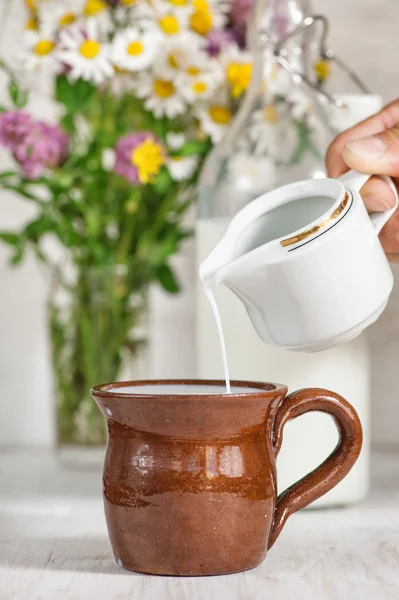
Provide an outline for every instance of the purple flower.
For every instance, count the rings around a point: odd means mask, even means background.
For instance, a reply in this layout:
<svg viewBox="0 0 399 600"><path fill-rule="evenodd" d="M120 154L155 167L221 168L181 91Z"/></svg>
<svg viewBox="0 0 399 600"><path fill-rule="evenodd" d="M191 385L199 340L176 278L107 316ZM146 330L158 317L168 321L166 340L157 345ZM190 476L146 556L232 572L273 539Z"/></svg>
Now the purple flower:
<svg viewBox="0 0 399 600"><path fill-rule="evenodd" d="M233 25L247 25L252 9L253 4L253 0L232 0L231 5L230 14Z"/></svg>
<svg viewBox="0 0 399 600"><path fill-rule="evenodd" d="M49 125L42 122L37 122L18 146L14 148L14 155L16 159L20 164L25 177L32 179L38 179L46 168L53 168L61 165L65 162L68 153L69 137L57 126Z"/></svg>
<svg viewBox="0 0 399 600"><path fill-rule="evenodd" d="M218 29L214 29L208 34L207 39L207 43L205 49L209 56L214 57L218 56L223 49L229 44L234 41L234 37L232 32L227 30Z"/></svg>
<svg viewBox="0 0 399 600"><path fill-rule="evenodd" d="M253 0L232 0L230 15L232 26L232 33L234 38L238 45L243 49L246 45L246 36L248 23L251 13L253 4Z"/></svg>
<svg viewBox="0 0 399 600"><path fill-rule="evenodd" d="M162 141L155 136L150 132L138 132L122 136L117 143L115 149L116 157L114 169L115 173L125 178L134 185L151 183L158 173L165 162L165 149Z"/></svg>
<svg viewBox="0 0 399 600"><path fill-rule="evenodd" d="M36 179L40 177L46 167L53 167L60 166L65 161L68 152L69 138L58 126L49 125L42 122L35 122L29 114L23 111L11 111L0 114L0 145L6 147L11 150L16 160L20 163L24 176L29 179Z"/></svg>
<svg viewBox="0 0 399 600"><path fill-rule="evenodd" d="M34 126L34 122L31 116L27 113L23 111L11 111L9 112L5 112L0 115L0 145L1 145L13 151L18 147L31 132Z"/></svg>

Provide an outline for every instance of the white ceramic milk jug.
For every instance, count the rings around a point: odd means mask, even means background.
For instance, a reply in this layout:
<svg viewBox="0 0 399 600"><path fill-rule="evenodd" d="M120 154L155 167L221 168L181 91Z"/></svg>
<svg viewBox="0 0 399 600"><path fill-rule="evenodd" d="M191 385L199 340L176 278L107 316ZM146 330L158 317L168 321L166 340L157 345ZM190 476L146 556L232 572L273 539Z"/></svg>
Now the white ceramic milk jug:
<svg viewBox="0 0 399 600"><path fill-rule="evenodd" d="M393 285L393 275L377 235L398 207L398 194L392 181L385 177L396 197L396 207L383 213L368 215L359 191L370 176L351 171L339 179L313 179L290 184L263 195L243 208L232 220L225 235L199 269L204 285L213 288L222 283L236 294L244 304L255 329L261 339L270 344L294 351L311 352L328 349L354 338L378 318L387 304Z"/></svg>

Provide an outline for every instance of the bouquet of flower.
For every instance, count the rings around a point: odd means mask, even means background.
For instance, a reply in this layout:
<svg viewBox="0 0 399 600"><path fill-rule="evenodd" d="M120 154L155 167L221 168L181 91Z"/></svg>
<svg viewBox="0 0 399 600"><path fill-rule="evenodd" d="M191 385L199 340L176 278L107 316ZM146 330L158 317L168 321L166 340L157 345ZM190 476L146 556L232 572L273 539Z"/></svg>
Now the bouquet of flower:
<svg viewBox="0 0 399 600"><path fill-rule="evenodd" d="M20 60L26 81L40 69L54 75L54 96L61 113L57 124L39 121L27 110L29 95L9 67L2 63L10 78L9 87L10 107L0 109L0 145L11 154L16 168L0 172L0 186L36 204L36 216L19 231L0 232L0 239L12 248L12 264L19 264L28 248L53 272L50 300L50 327L58 401L60 439L75 442L100 442L105 437L101 418L88 393L92 384L117 378L125 351L135 354L143 341L136 330L145 308L145 294L148 284L156 280L170 293L180 288L168 261L191 232L184 225L185 212L192 202L192 190L203 161L212 146L220 140L251 78L251 61L243 41L250 2L243 0L147 0L26 0L28 15ZM48 239L55 238L63 260L56 258Z"/></svg>

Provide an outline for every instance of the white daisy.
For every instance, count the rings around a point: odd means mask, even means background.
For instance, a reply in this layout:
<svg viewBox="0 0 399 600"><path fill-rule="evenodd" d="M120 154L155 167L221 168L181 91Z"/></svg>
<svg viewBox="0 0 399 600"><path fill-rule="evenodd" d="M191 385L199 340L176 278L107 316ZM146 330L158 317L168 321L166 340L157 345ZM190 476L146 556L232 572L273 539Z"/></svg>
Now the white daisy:
<svg viewBox="0 0 399 600"><path fill-rule="evenodd" d="M297 130L291 117L290 111L285 105L269 105L253 113L248 133L249 138L254 144L254 153L257 155L267 155L271 157L275 160L285 162L290 159L298 143L298 135Z"/></svg>
<svg viewBox="0 0 399 600"><path fill-rule="evenodd" d="M219 143L231 122L232 117L232 113L226 102L215 100L210 104L199 106L196 110L195 114L199 121L202 130L208 135L209 135L214 144Z"/></svg>
<svg viewBox="0 0 399 600"><path fill-rule="evenodd" d="M198 101L203 101L209 99L214 92L218 85L219 81L215 74L210 72L208 73L204 72L194 76L186 75L182 75L177 78L176 84L183 98L189 103L194 103Z"/></svg>
<svg viewBox="0 0 399 600"><path fill-rule="evenodd" d="M149 73L143 72L138 75L137 80L135 85L136 89L136 95L145 100L144 105L146 109L151 111L155 117L160 118L165 115L169 118L173 118L176 116L185 112L186 106L175 85L172 80L162 78L154 73Z"/></svg>
<svg viewBox="0 0 399 600"><path fill-rule="evenodd" d="M100 42L97 37L93 22L90 19L87 23L87 35L85 35L79 27L71 27L62 31L60 35L60 45L62 49L57 51L57 59L71 68L69 76L72 80L81 79L99 84L107 78L112 76L114 71L109 59L109 49L107 45Z"/></svg>
<svg viewBox="0 0 399 600"><path fill-rule="evenodd" d="M234 98L240 97L246 90L249 86L252 74L252 58L249 52L240 50L236 45L228 45L220 58L221 64L223 65L225 78L230 88L231 94Z"/></svg>
<svg viewBox="0 0 399 600"><path fill-rule="evenodd" d="M160 52L154 65L155 71L159 74L173 79L182 73L193 75L197 75L206 69L209 62L209 57L200 47L198 38L193 39L191 35L186 32L177 38L171 38L164 41L162 45L162 52Z"/></svg>
<svg viewBox="0 0 399 600"><path fill-rule="evenodd" d="M223 28L227 21L227 15L229 8L229 2L221 2L218 0L193 0L193 9L188 20L188 24L191 30L198 35L203 36L207 36L212 29L218 29Z"/></svg>
<svg viewBox="0 0 399 600"><path fill-rule="evenodd" d="M169 132L166 136L166 142L169 149L173 151L179 150L184 144L186 140L186 136L182 133Z"/></svg>
<svg viewBox="0 0 399 600"><path fill-rule="evenodd" d="M36 16L31 16L25 21L24 30L27 31L38 31L39 27L38 21Z"/></svg>
<svg viewBox="0 0 399 600"><path fill-rule="evenodd" d="M264 75L267 98L272 102L273 96L282 96L284 97L291 92L293 88L292 77L288 71L277 64L272 59L266 61Z"/></svg>
<svg viewBox="0 0 399 600"><path fill-rule="evenodd" d="M115 165L116 159L116 154L114 149L110 148L105 148L102 153L102 166L105 172L111 172L113 169Z"/></svg>
<svg viewBox="0 0 399 600"><path fill-rule="evenodd" d="M309 97L299 90L297 89L291 89L287 96L287 100L292 103L291 114L293 118L298 120L302 120L306 117L312 113L312 103Z"/></svg>
<svg viewBox="0 0 399 600"><path fill-rule="evenodd" d="M188 11L176 10L174 6L164 0L152 0L150 4L152 12L150 18L151 26L147 22L147 27L153 26L162 36L166 40L170 40L184 38L186 42L195 43L195 40L199 38L197 34L190 30L189 22L190 14ZM144 17L144 24L146 21L146 17ZM194 10L191 6L191 12Z"/></svg>
<svg viewBox="0 0 399 600"><path fill-rule="evenodd" d="M198 165L198 157L196 156L181 157L177 156L172 156L167 159L167 166L172 179L175 181L181 181L189 179L195 171Z"/></svg>
<svg viewBox="0 0 399 600"><path fill-rule="evenodd" d="M57 67L57 63L55 54L56 46L55 41L50 32L45 30L37 31L31 30L24 32L23 43L24 48L22 52L21 58L25 68L28 70L33 70L43 66L55 68Z"/></svg>
<svg viewBox="0 0 399 600"><path fill-rule="evenodd" d="M276 184L276 167L274 161L265 157L258 157L243 153L237 153L228 162L227 176L229 181L234 182L234 186L240 190L246 190L258 194L274 188Z"/></svg>
<svg viewBox="0 0 399 600"><path fill-rule="evenodd" d="M86 20L94 22L97 32L101 35L105 35L112 30L113 26L110 8L105 0L85 0L83 4L83 15Z"/></svg>
<svg viewBox="0 0 399 600"><path fill-rule="evenodd" d="M157 34L148 32L141 34L137 29L129 28L117 33L112 44L111 53L111 59L114 65L121 69L129 71L138 71L149 67L153 62L158 52L159 48L160 38Z"/></svg>
<svg viewBox="0 0 399 600"><path fill-rule="evenodd" d="M181 14L175 11L171 11L166 13L160 13L156 15L156 19L155 24L158 30L162 35L168 39L178 38L183 35L187 35L187 19Z"/></svg>
<svg viewBox="0 0 399 600"><path fill-rule="evenodd" d="M112 77L109 82L109 91L114 97L119 98L123 95L128 94L135 94L136 87L134 79L131 72L117 70Z"/></svg>
<svg viewBox="0 0 399 600"><path fill-rule="evenodd" d="M50 2L42 2L38 4L38 19L40 24L49 31L56 32L58 29L69 26L76 22L82 14L84 6L84 0L53 0Z"/></svg>
<svg viewBox="0 0 399 600"><path fill-rule="evenodd" d="M193 0L152 0L151 4L159 14L160 12L167 13L171 11L187 16L192 13L193 9Z"/></svg>
<svg viewBox="0 0 399 600"><path fill-rule="evenodd" d="M141 28L139 29L150 27L154 29L153 22L152 24L154 12L151 2L140 0L119 0L119 4L113 10L112 14L115 21L122 29L129 25L135 28Z"/></svg>

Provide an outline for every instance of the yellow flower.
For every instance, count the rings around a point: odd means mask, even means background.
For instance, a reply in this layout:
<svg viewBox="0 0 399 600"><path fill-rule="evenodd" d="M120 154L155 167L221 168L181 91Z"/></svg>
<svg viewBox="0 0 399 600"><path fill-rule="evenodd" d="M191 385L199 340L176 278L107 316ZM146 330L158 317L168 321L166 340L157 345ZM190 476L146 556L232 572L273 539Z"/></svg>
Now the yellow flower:
<svg viewBox="0 0 399 600"><path fill-rule="evenodd" d="M27 20L25 24L25 30L30 31L37 31L38 29L38 22L36 18L31 18Z"/></svg>
<svg viewBox="0 0 399 600"><path fill-rule="evenodd" d="M25 0L25 4L28 10L29 10L32 12L36 12L37 8L37 0Z"/></svg>
<svg viewBox="0 0 399 600"><path fill-rule="evenodd" d="M194 0L193 5L196 10L201 11L209 11L210 9L207 0Z"/></svg>
<svg viewBox="0 0 399 600"><path fill-rule="evenodd" d="M76 15L70 12L66 12L59 20L59 25L62 27L70 25L75 22L76 18Z"/></svg>
<svg viewBox="0 0 399 600"><path fill-rule="evenodd" d="M232 113L230 109L227 105L217 102L207 107L199 106L196 111L196 117L198 118L200 127L200 136L210 137L215 144L220 142L224 134L232 119Z"/></svg>
<svg viewBox="0 0 399 600"><path fill-rule="evenodd" d="M159 25L164 33L168 35L175 35L179 33L180 29L180 24L178 20L175 16L171 15L167 15L159 20Z"/></svg>
<svg viewBox="0 0 399 600"><path fill-rule="evenodd" d="M98 56L99 52L100 52L101 48L100 44L95 40L88 39L83 42L80 46L79 51L81 55L88 59L92 59Z"/></svg>
<svg viewBox="0 0 399 600"><path fill-rule="evenodd" d="M143 44L139 41L132 41L134 42L130 42L127 48L127 54L130 56L137 56L143 53L144 48Z"/></svg>
<svg viewBox="0 0 399 600"><path fill-rule="evenodd" d="M252 73L252 65L249 63L233 63L228 64L227 71L227 79L231 87L232 91L232 96L235 98L241 95L247 88L250 82Z"/></svg>
<svg viewBox="0 0 399 600"><path fill-rule="evenodd" d="M171 96L175 93L175 89L173 83L168 80L159 79L155 79L153 85L153 91L155 95L161 98L167 98Z"/></svg>
<svg viewBox="0 0 399 600"><path fill-rule="evenodd" d="M229 109L222 105L214 105L209 108L209 113L211 117L214 122L220 125L226 125L230 122L232 117L231 112Z"/></svg>
<svg viewBox="0 0 399 600"><path fill-rule="evenodd" d="M36 44L33 49L33 51L36 55L43 56L49 54L53 51L55 46L54 42L48 39L40 39Z"/></svg>
<svg viewBox="0 0 399 600"><path fill-rule="evenodd" d="M84 10L85 17L86 16L94 16L103 11L107 8L107 6L104 0L87 0Z"/></svg>
<svg viewBox="0 0 399 600"><path fill-rule="evenodd" d="M329 77L330 73L330 65L328 61L324 60L320 60L313 65L313 68L319 82L321 83L323 82Z"/></svg>
<svg viewBox="0 0 399 600"><path fill-rule="evenodd" d="M194 0L194 11L190 18L190 25L191 29L200 35L205 36L210 32L214 25L214 21L212 13L206 0Z"/></svg>
<svg viewBox="0 0 399 600"><path fill-rule="evenodd" d="M165 163L165 158L163 148L153 140L147 139L139 146L132 151L131 161L137 168L140 183L146 184L152 181L159 172L161 168Z"/></svg>
<svg viewBox="0 0 399 600"><path fill-rule="evenodd" d="M208 88L207 84L203 81L197 81L199 82L195 82L192 87L193 90L196 95L200 95L204 93L208 90Z"/></svg>
<svg viewBox="0 0 399 600"><path fill-rule="evenodd" d="M269 105L265 107L264 112L264 116L266 121L272 124L276 123L278 119L278 111L275 105Z"/></svg>
<svg viewBox="0 0 399 600"><path fill-rule="evenodd" d="M136 4L137 0L121 0L121 4L125 6L130 6Z"/></svg>
<svg viewBox="0 0 399 600"><path fill-rule="evenodd" d="M172 54L169 54L167 59L169 66L173 68L174 69L179 69L179 65L180 63L179 59L175 54L171 53Z"/></svg>

